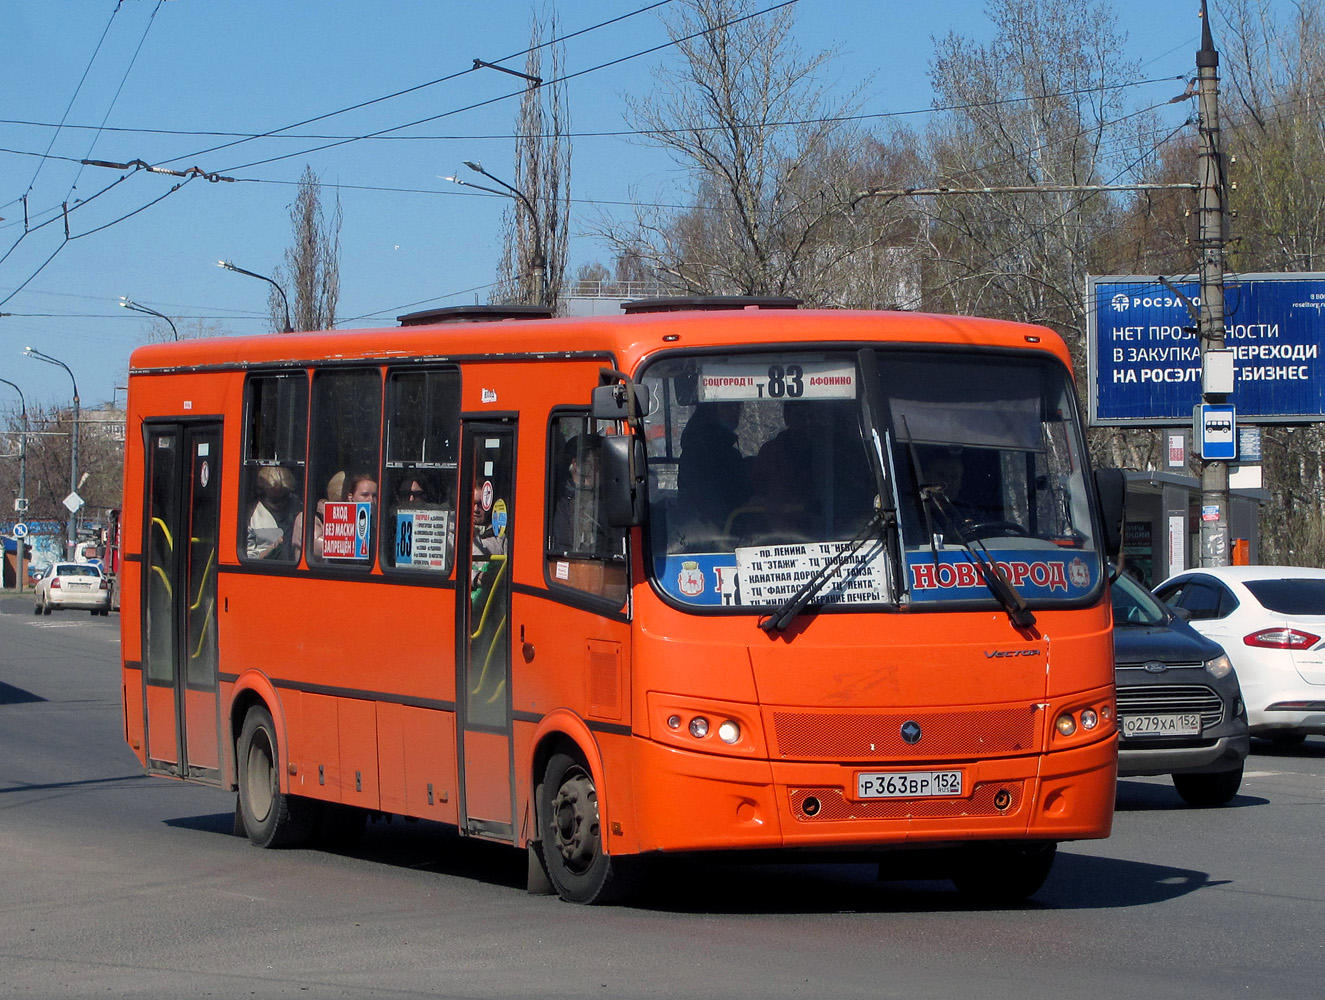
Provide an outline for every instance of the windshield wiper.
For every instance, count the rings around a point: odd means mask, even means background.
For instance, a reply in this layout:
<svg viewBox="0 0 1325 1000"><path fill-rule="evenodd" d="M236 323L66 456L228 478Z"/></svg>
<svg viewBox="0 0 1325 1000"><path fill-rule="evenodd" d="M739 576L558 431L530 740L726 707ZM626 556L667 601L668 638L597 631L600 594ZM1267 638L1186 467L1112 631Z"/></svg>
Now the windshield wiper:
<svg viewBox="0 0 1325 1000"><path fill-rule="evenodd" d="M932 504L941 521L945 536L950 532L975 561L989 589L1007 612L1015 627L1026 630L1035 624L1036 618L1020 593L989 554L982 540L976 538L974 545L959 529L952 505L941 484L921 486L920 491L923 504ZM937 550L935 561L937 565Z"/></svg>
<svg viewBox="0 0 1325 1000"><path fill-rule="evenodd" d="M884 530L887 524L884 514L877 506L862 529L845 545L826 561L823 566L774 612L758 624L760 628L769 633L784 631L815 597L827 581L833 578L838 568L851 556L858 552L867 540L878 531ZM894 517L892 523L895 528Z"/></svg>

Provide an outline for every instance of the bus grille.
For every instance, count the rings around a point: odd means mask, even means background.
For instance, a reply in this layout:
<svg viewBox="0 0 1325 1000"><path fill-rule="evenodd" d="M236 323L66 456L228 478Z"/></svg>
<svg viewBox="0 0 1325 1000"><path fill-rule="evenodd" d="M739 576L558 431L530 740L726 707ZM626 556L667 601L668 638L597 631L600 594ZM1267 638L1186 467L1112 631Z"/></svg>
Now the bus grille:
<svg viewBox="0 0 1325 1000"><path fill-rule="evenodd" d="M1016 708L984 708L935 710L912 713L772 710L772 720L776 751L782 759L828 761L929 760L1036 752L1039 748L1041 718L1036 705ZM923 736L914 744L908 744L900 734L905 723L917 722Z"/></svg>
<svg viewBox="0 0 1325 1000"><path fill-rule="evenodd" d="M1119 715L1197 713L1201 715L1203 728L1209 728L1223 721L1224 703L1215 691L1204 685L1175 685L1153 685L1121 686L1117 688L1117 707Z"/></svg>
<svg viewBox="0 0 1325 1000"><path fill-rule="evenodd" d="M848 800L840 788L832 787L791 789L790 796L793 814L798 821L850 820L1008 816L1016 814L1023 800L1022 781L985 782L976 786L969 798ZM1007 791L1012 798L1001 810L995 806L994 800L999 791ZM818 801L818 809L812 816L804 811L805 800L812 797Z"/></svg>

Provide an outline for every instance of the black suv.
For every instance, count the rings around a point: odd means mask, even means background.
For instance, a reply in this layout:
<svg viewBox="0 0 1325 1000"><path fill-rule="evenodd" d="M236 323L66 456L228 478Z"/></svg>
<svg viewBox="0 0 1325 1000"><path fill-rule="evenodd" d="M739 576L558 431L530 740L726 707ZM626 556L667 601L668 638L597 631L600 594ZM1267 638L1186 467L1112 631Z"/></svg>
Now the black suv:
<svg viewBox="0 0 1325 1000"><path fill-rule="evenodd" d="M1239 789L1249 745L1247 717L1236 675L1221 646L1202 636L1137 582L1121 572L1113 581L1112 594L1119 745L1119 777L1170 774L1176 790L1187 803L1200 806L1224 805L1231 800Z"/></svg>

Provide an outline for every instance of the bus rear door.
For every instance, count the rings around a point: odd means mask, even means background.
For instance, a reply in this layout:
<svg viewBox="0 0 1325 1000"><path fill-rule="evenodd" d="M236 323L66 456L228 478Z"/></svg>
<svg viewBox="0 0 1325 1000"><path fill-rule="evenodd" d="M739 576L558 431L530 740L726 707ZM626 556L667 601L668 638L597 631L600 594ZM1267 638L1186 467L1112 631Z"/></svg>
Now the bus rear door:
<svg viewBox="0 0 1325 1000"><path fill-rule="evenodd" d="M220 422L148 424L145 429L146 543L142 608L145 668L146 750L149 770L209 782L220 783L220 726L217 669L217 633L216 583L219 529L222 430Z"/></svg>
<svg viewBox="0 0 1325 1000"><path fill-rule="evenodd" d="M459 626L457 705L461 720L462 801L460 823L468 833L511 841L514 815L511 709L511 566L515 478L515 421L466 422L462 438L463 496L471 497L469 528L461 544L457 618Z"/></svg>

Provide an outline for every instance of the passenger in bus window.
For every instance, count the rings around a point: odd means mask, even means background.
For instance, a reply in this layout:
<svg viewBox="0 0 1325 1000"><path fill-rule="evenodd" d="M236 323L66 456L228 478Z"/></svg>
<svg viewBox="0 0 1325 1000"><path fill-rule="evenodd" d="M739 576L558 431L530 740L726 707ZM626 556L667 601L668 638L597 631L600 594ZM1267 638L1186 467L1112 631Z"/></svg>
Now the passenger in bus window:
<svg viewBox="0 0 1325 1000"><path fill-rule="evenodd" d="M378 484L374 475L370 473L359 473L346 478L343 500L349 502L360 502L375 503L378 495Z"/></svg>
<svg viewBox="0 0 1325 1000"><path fill-rule="evenodd" d="M600 467L602 438L598 434L571 437L563 451L564 478L555 502L552 528L553 548L581 554L602 554L608 545L609 531L600 518Z"/></svg>
<svg viewBox="0 0 1325 1000"><path fill-rule="evenodd" d="M285 561L298 561L301 542L297 528L301 523L301 506L295 493L295 478L287 467L267 466L258 470L256 488L257 495L249 515L246 542L246 556L251 559L273 559Z"/></svg>
<svg viewBox="0 0 1325 1000"><path fill-rule="evenodd" d="M396 499L398 504L407 505L419 504L432 502L432 494L420 479L413 477L407 477L401 481L396 491Z"/></svg>

